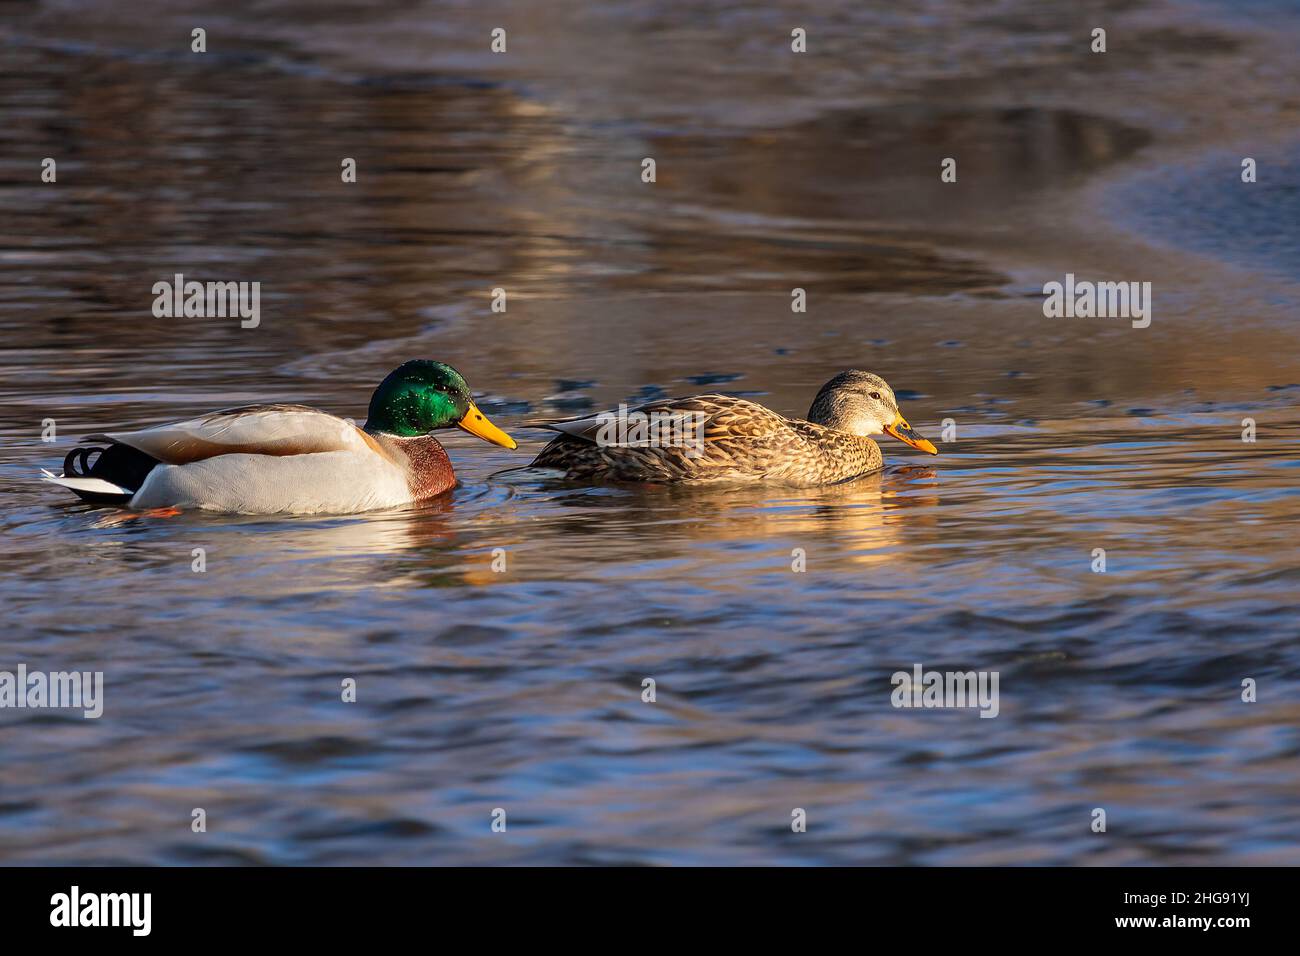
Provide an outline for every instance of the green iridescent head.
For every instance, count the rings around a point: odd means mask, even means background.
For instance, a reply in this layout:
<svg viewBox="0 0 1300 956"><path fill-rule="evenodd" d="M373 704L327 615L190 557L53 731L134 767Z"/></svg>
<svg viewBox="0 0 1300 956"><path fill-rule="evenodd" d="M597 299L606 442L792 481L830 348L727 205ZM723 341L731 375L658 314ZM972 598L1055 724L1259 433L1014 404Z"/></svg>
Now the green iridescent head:
<svg viewBox="0 0 1300 956"><path fill-rule="evenodd" d="M472 401L469 387L464 378L451 366L431 360L414 360L405 363L387 376L373 393L369 406L366 430L404 437L418 437L438 429L457 426L485 440L513 449L517 443L487 419Z"/></svg>

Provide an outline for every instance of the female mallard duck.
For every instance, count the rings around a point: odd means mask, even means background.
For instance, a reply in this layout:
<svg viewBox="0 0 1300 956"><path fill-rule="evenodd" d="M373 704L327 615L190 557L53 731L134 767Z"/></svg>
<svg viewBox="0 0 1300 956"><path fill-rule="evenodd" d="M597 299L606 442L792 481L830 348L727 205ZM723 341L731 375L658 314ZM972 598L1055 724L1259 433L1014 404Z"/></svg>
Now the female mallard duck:
<svg viewBox="0 0 1300 956"><path fill-rule="evenodd" d="M620 413L606 412L578 419L528 423L562 432L533 460L532 467L561 469L572 479L639 482L774 481L800 485L820 485L846 481L881 469L883 454L869 435L887 433L911 446L936 455L936 447L916 433L900 413L892 390L878 375L851 369L837 375L823 386L811 405L807 421L787 418L758 404L735 397L713 394L654 401Z"/></svg>
<svg viewBox="0 0 1300 956"><path fill-rule="evenodd" d="M142 430L89 436L86 441L107 443L105 447L81 446L68 453L61 477L45 471L45 479L68 488L85 500L144 509L194 509L238 513L352 513L422 502L453 487L456 480L450 459L431 431L455 425L487 441L513 449L517 443L488 420L472 401L467 383L452 367L436 361L409 361L388 375L373 393L364 429L345 419L302 405L272 404L232 408L187 421Z"/></svg>

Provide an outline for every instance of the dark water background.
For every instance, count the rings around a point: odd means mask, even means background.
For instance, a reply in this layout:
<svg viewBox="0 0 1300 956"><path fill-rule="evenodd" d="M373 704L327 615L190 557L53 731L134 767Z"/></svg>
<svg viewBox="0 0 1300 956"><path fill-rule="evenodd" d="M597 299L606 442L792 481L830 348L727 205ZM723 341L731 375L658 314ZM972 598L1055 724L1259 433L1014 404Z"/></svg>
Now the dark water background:
<svg viewBox="0 0 1300 956"><path fill-rule="evenodd" d="M521 10L498 4L300 4L274 0L190 13L174 2L0 5L0 602L0 668L104 670L106 713L96 722L53 711L0 711L0 861L14 863L1300 863L1300 650L1297 646L1297 303L1296 16L1283 6L1040 2L855 4L558 3ZM413 356L457 365L499 423L599 408L632 397L723 388L802 415L820 383L845 366L876 370L902 393L911 423L938 442L943 418L957 427L934 460L888 442L883 476L814 491L587 488L495 472L527 461L544 439L519 430L520 452L447 438L463 487L428 509L338 518L185 517L120 521L31 480L84 433L164 421L246 401L298 401L359 417L382 374ZM152 283L173 275L262 282L262 324L152 317ZM1041 287L1064 276L1153 282L1153 324L1043 318ZM893 709L890 674L923 667L1000 672L1001 715ZM809 55L788 53L794 25L809 29ZM508 55L487 51L492 27L508 27ZM1239 183L1240 157L1258 159L1259 183ZM1108 53L1087 51L1096 24L1108 25ZM208 29L208 54L188 52L192 27ZM58 159L58 184L39 183L44 156ZM358 159L358 183L339 182L343 156ZM792 287L808 289L808 313L790 313ZM958 183L939 182L944 156L958 158ZM658 183L640 183L642 157L657 158ZM1107 808L1108 833L1090 833L1092 808ZM808 833L790 832L791 808L808 810ZM208 833L190 832L192 808L207 809ZM345 677L358 680L358 703L339 702ZM495 286L510 294L505 315L488 307ZM493 808L507 809L507 833L489 831ZM1246 677L1258 681L1259 703L1239 699ZM657 680L657 703L640 701L644 677ZM58 443L39 440L45 418L58 422ZM1107 573L1091 572L1093 549L1107 549ZM1257 421L1258 442L1240 441L1244 417Z"/></svg>

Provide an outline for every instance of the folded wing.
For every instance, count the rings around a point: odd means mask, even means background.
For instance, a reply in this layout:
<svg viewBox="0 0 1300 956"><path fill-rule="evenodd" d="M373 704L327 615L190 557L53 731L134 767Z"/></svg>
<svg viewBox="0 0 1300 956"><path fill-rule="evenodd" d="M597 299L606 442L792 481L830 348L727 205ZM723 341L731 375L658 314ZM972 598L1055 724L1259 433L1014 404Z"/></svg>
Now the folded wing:
<svg viewBox="0 0 1300 956"><path fill-rule="evenodd" d="M88 441L104 441L130 446L166 464L182 465L228 454L256 454L274 456L288 456L320 452L368 450L382 454L381 446L351 421L306 406L281 404L270 404L231 408L186 421L130 432L117 432L88 436Z"/></svg>
<svg viewBox="0 0 1300 956"><path fill-rule="evenodd" d="M699 429L698 437L707 443L737 439L758 439L779 432L788 425L788 420L763 406L738 397L716 394L707 394L687 397L656 400L627 409L627 414L644 416L648 419L664 422L666 428L677 422ZM527 421L524 426L545 428L594 443L601 439L601 430L617 422L618 411L606 411L596 414L570 419Z"/></svg>

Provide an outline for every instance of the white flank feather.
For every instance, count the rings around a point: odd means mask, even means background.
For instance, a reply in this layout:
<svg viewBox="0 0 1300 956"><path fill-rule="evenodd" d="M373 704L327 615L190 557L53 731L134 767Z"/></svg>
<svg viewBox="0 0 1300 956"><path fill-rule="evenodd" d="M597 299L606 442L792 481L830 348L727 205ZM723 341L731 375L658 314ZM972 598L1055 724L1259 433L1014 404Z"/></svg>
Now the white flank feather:
<svg viewBox="0 0 1300 956"><path fill-rule="evenodd" d="M172 507L232 513L262 514L283 513L307 514L318 513L344 514L408 505L413 498L406 471L394 462L367 449L363 451L341 451L285 456L227 454L183 465L156 465L129 504L138 509Z"/></svg>

